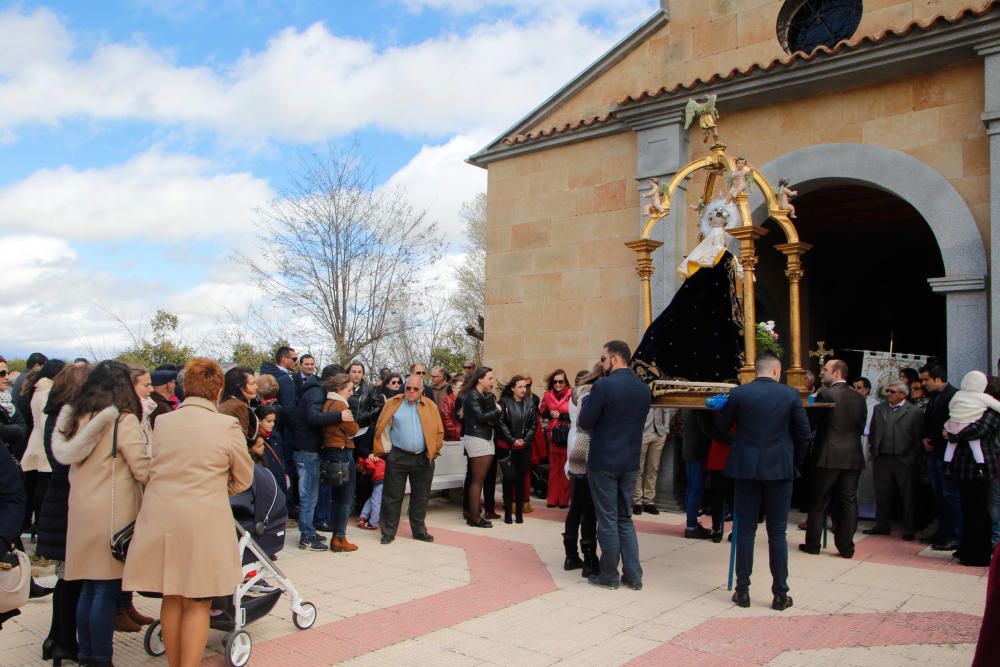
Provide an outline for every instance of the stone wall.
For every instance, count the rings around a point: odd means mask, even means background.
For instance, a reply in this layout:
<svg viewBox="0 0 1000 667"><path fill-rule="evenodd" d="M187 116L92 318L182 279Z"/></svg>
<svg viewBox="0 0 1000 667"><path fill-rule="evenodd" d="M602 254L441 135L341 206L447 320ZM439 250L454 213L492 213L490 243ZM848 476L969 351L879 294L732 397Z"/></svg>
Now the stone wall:
<svg viewBox="0 0 1000 667"><path fill-rule="evenodd" d="M698 79L707 80L716 74L726 75L734 69L744 69L757 63L764 64L786 56L776 36L777 17L784 0L669 0L669 22L619 63L557 109L530 131L536 131L608 113L615 102L628 95L637 95L643 91L689 84ZM927 22L938 16L952 17L968 7L979 8L987 4L985 0L865 0L862 21L854 37L879 35L889 28L903 28L915 20Z"/></svg>
<svg viewBox="0 0 1000 667"><path fill-rule="evenodd" d="M616 337L632 342L638 338L638 280L634 270L634 253L622 244L636 237L639 201L634 182L636 147L634 135L630 132L590 141L492 163L489 167L487 229L486 333L484 359L502 380L528 370L539 389L544 375L560 365L571 375L597 361L603 343Z"/></svg>

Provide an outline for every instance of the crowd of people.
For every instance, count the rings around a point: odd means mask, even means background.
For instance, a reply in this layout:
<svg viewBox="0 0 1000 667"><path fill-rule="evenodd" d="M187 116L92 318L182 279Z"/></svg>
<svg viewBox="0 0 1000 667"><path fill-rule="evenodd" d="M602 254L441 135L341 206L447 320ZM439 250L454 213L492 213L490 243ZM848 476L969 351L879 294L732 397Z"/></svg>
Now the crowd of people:
<svg viewBox="0 0 1000 667"><path fill-rule="evenodd" d="M37 542L36 554L56 561L57 584L51 590L32 582L32 596L53 595L51 630L41 649L44 659L110 666L114 631L136 632L153 621L134 607L131 591L160 594L163 640L172 665L200 664L214 601L230 595L242 576L229 497L248 489L258 473L271 477L289 517L299 524L298 549L350 553L359 548L348 539L348 526L380 531L382 545L395 540L408 484L410 491L408 518L413 539L433 542L425 521L435 464L445 441L460 441L467 460L463 515L470 528L524 523L533 490L550 507L567 509L562 536L566 570L577 569L595 587L641 589L644 581L632 515L657 513L656 486L663 449L671 432L680 441L687 485L685 538L723 541L727 517L736 517L736 605L748 606L756 523L766 519L775 610L790 608L786 526L793 495L801 495L807 515L801 552L816 554L828 520L840 556L854 557L859 483L866 470L873 474L876 518L867 535L889 535L897 515L902 518L902 540L914 540L921 524L920 481L926 475L936 516L935 528L921 539L937 550L951 550L962 565L987 566L1000 536L1000 378L970 371L956 390L940 364L902 371L879 402L867 377L853 378L842 359L825 361L809 417L797 392L779 383L782 364L770 354L757 357L757 380L734 389L721 410L668 410L652 405L650 390L631 369L632 355L627 343L609 340L595 366L570 376L561 368L547 375L541 398L533 392L531 375L515 374L502 384L491 369L466 360L462 374L414 363L405 374L382 368L373 382L362 362L317 368L315 358L286 346L258 370L237 365L227 370L207 358L151 370L114 361L65 363L36 353L16 379L0 357L0 436L11 456L0 456L0 502L19 511L4 511L0 539L23 549L22 534ZM126 531L131 537L127 553L114 547ZM495 505L499 478L503 515ZM712 516L710 529L698 520L702 513Z"/></svg>

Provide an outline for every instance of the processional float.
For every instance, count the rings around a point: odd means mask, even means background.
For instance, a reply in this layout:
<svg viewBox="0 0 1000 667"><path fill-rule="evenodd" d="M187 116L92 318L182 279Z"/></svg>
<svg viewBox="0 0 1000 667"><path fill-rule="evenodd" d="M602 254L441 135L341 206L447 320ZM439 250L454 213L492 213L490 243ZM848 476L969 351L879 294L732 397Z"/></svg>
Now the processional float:
<svg viewBox="0 0 1000 667"><path fill-rule="evenodd" d="M801 242L792 219L796 213L788 198L795 195L786 178L781 180L777 189L743 157L732 158L727 152L727 145L719 139L714 95L700 100L690 100L686 108L686 130L696 117L707 141L710 135L713 140L708 155L693 160L681 169L665 184L650 178L651 191L645 195L650 200L643 213L648 214L639 239L624 244L637 253L636 270L640 280L642 329L644 334L653 322L651 277L656 269L653 264L653 252L664 243L651 238L654 227L670 215L678 187L687 180L699 175L705 175L704 189L695 207L699 214L721 198L738 212L738 220L724 230L739 242L738 254L733 252L742 270L740 302L742 308L743 362L737 373L741 384L753 380L756 343L755 271L758 262L757 241L769 231L753 223L749 202L750 189L755 185L761 190L769 216L785 236L785 242L774 246L785 256L790 308L789 315L787 383L801 392L805 389L805 370L802 363L800 284L804 274L801 259L812 245ZM651 382L655 404L682 407L704 407L706 396L726 392L732 385L694 381L691 377L679 381L667 377ZM719 192L720 179L725 179L729 189Z"/></svg>

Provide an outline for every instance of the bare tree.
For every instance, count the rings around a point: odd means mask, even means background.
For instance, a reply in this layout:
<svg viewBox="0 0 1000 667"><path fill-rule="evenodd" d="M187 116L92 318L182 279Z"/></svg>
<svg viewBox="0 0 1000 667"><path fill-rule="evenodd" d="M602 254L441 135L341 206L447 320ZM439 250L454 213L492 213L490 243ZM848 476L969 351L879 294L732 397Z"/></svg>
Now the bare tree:
<svg viewBox="0 0 1000 667"><path fill-rule="evenodd" d="M475 198L462 204L460 215L465 224L467 242L465 247L466 257L464 264L455 269L457 289L450 298L450 305L456 313L466 332L472 339L475 357L478 362L481 357L484 324L485 302L486 226L486 193L479 193Z"/></svg>
<svg viewBox="0 0 1000 667"><path fill-rule="evenodd" d="M391 314L421 289L416 277L419 268L438 259L442 240L435 225L410 206L404 192L376 193L371 171L357 148L342 152L330 147L325 155L312 155L303 160L301 171L275 201L261 211L261 243L258 257L239 256L253 273L254 280L274 301L312 319L325 336L329 336L336 360L344 366L386 336L400 332Z"/></svg>

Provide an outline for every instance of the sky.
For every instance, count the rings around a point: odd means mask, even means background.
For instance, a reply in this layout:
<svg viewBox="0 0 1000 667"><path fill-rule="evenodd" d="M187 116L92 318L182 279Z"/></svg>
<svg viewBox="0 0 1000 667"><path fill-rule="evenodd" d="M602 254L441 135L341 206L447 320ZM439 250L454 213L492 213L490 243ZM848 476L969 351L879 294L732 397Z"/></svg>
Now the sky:
<svg viewBox="0 0 1000 667"><path fill-rule="evenodd" d="M252 253L259 243L259 210L275 197L307 154L356 146L374 170L379 188L404 187L413 203L439 225L448 246L440 272L460 261L463 244L459 207L486 189L486 172L463 161L515 123L656 11L659 0L184 0L105 0L87 3L67 2L18 2L0 7L0 241L4 250L0 313L0 354L13 359L38 349L52 356L112 356L128 343L122 320L137 331L161 307L179 316L182 336L195 343L227 317L266 302L235 258L235 252Z"/></svg>

